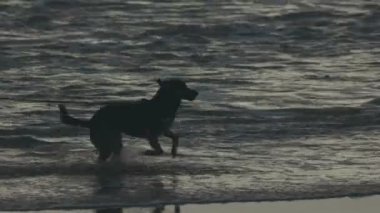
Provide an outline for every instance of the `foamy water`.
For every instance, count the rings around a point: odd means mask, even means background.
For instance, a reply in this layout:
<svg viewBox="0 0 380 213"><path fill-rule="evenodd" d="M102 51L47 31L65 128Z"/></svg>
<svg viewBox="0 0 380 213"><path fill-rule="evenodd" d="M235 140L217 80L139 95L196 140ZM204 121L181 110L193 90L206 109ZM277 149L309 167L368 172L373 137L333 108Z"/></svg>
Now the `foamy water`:
<svg viewBox="0 0 380 213"><path fill-rule="evenodd" d="M153 205L161 203L182 203L230 201L281 200L375 194L379 193L380 177L379 109L380 3L376 1L290 1L286 4L264 4L260 1L168 1L157 3L152 1L74 0L7 1L0 1L0 92L0 188L0 210L14 210L81 207ZM102 102L149 98L157 89L155 78L179 77L201 93L194 103L183 102L173 128L180 136L179 158L172 159L169 154L157 157L148 157L141 154L148 146L147 142L136 138L124 137L125 147L121 163L111 162L104 166L95 165L96 154L89 141L88 130L66 126L60 123L56 104L45 100L66 102L71 113L78 117L89 118ZM163 138L162 142L168 154L170 141Z"/></svg>

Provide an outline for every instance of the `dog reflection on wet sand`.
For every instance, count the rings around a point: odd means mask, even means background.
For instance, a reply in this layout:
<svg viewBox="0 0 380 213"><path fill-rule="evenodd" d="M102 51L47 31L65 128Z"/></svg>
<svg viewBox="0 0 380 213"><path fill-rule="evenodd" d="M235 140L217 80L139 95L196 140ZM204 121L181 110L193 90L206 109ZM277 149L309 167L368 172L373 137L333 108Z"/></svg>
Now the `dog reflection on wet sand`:
<svg viewBox="0 0 380 213"><path fill-rule="evenodd" d="M122 208L112 208L110 209L99 209L94 212L98 213L122 213L124 212ZM164 211L170 213L167 211L165 211L165 207L163 206L158 206L160 207L156 207L150 212L153 213L163 213ZM174 212L172 213L179 213L181 212L179 204L174 206ZM125 209L125 212L128 212L128 209Z"/></svg>
<svg viewBox="0 0 380 213"><path fill-rule="evenodd" d="M181 80L175 79L169 79L167 80L158 80L159 88L156 94L150 100L144 99L134 102L128 102L109 104L100 108L93 116L90 120L83 120L75 118L69 115L64 105L59 105L61 121L66 124L71 125L89 128L91 141L98 151L98 160L102 162L107 160L112 155L119 156L122 149L122 133L133 136L147 139L152 149L145 152L146 155L160 155L164 153L158 141L158 137L163 135L172 139L172 146L171 153L174 158L177 154L178 140L178 135L171 131L170 129L182 100L186 100L193 101L199 93L187 87L186 83Z"/></svg>

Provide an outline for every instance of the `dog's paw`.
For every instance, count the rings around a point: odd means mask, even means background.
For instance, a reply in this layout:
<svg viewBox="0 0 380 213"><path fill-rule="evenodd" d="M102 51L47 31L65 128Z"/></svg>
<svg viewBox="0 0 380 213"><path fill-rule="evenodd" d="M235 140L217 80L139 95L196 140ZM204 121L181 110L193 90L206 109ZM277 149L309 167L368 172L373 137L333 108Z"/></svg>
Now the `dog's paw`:
<svg viewBox="0 0 380 213"><path fill-rule="evenodd" d="M156 156L161 155L164 153L162 152L158 152L154 150L146 150L146 151L142 153L145 155L152 156Z"/></svg>
<svg viewBox="0 0 380 213"><path fill-rule="evenodd" d="M59 110L61 114L62 115L67 115L68 113L66 108L63 104L59 104L59 106L58 104Z"/></svg>
<svg viewBox="0 0 380 213"><path fill-rule="evenodd" d="M175 158L177 155L177 149L172 149L171 152L172 158Z"/></svg>

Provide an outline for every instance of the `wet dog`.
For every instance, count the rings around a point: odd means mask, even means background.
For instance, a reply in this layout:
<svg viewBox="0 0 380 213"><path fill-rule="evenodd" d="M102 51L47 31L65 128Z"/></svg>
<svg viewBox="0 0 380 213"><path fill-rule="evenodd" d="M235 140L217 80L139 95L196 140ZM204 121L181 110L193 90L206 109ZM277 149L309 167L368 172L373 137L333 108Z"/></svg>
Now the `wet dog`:
<svg viewBox="0 0 380 213"><path fill-rule="evenodd" d="M177 154L178 140L178 135L172 132L170 129L182 100L186 100L193 101L199 93L195 90L188 88L184 81L176 79L170 79L166 80L158 80L159 89L155 95L150 100L144 99L134 102L109 104L100 108L93 116L90 120L83 120L75 118L69 115L64 105L59 105L60 114L60 118L63 123L76 126L85 127L90 129L90 138L92 143L99 152L98 161L106 161L112 155L118 156L122 149L122 133L132 136L147 139L152 149L145 152L148 155L160 155L164 152L158 140L159 136L163 135L172 139L172 146L171 153L174 158Z"/></svg>

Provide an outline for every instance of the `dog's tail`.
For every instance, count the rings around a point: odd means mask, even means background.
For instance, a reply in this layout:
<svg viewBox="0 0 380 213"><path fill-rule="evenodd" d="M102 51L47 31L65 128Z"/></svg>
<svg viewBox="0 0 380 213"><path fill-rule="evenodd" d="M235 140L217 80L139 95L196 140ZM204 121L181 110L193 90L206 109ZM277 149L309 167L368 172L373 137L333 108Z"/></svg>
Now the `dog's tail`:
<svg viewBox="0 0 380 213"><path fill-rule="evenodd" d="M62 123L70 125L77 126L81 127L90 128L90 121L88 120L83 120L75 118L69 115L66 108L63 104L59 104L58 107L59 107L60 115L60 119Z"/></svg>

